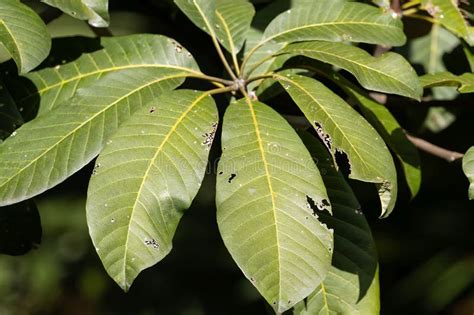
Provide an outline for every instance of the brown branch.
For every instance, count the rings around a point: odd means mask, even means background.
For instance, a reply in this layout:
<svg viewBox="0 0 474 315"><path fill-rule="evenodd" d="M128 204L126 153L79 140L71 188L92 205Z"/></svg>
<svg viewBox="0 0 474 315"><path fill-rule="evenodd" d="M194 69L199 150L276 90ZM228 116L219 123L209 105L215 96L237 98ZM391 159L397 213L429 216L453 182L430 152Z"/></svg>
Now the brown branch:
<svg viewBox="0 0 474 315"><path fill-rule="evenodd" d="M436 156L445 160L449 162L453 162L463 158L464 154L455 151L451 151L441 147L435 145L425 140L406 134L407 138L419 149L432 155Z"/></svg>

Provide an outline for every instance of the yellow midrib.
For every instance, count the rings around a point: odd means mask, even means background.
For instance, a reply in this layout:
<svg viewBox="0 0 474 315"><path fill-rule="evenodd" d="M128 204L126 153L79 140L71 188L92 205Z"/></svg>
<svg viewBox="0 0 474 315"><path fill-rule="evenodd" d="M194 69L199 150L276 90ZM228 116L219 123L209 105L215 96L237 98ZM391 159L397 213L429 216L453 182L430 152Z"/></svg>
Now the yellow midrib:
<svg viewBox="0 0 474 315"><path fill-rule="evenodd" d="M270 179L271 177L270 172L268 168L268 163L266 158L262 140L260 132L259 125L253 106L252 101L246 96L245 98L249 108L251 114L254 127L263 163L269 189L271 198L272 206L272 213L274 218L275 224L275 232L276 237L278 261L278 268L279 272L278 277L278 304L280 303L281 297L281 266L280 262L281 256L280 249L280 245L278 233L278 222L276 214L276 204L275 199L276 193L274 192L272 184Z"/></svg>
<svg viewBox="0 0 474 315"><path fill-rule="evenodd" d="M137 192L137 196L132 207L130 218L128 224L127 233L125 241L125 246L123 262L123 268L124 278L125 284L127 281L127 270L126 266L127 262L128 247L130 232L130 224L133 220L133 217L139 201L142 190L156 159L171 136L189 113L200 101L211 94L207 92L199 96L196 100L191 103L187 110L182 113L170 130L163 139L152 158L151 157L150 162L144 174L143 179Z"/></svg>
<svg viewBox="0 0 474 315"><path fill-rule="evenodd" d="M344 58L344 56L334 54L330 52L322 50L318 50L303 48L301 49L297 49L297 51L304 52L304 51L322 54L324 55L325 54L331 57L335 58L340 59L349 63L353 63L359 66L359 67L368 69L373 71L376 72L382 76L386 76L408 88L409 90L413 90L412 89L409 85L393 76L381 71L381 70L371 67L365 64L360 63L352 59ZM365 57L371 57L374 61L378 58L375 58L369 55Z"/></svg>
<svg viewBox="0 0 474 315"><path fill-rule="evenodd" d="M124 99L135 93L140 90L164 80L172 79L187 76L184 74L178 74L164 77L154 80L131 91L125 95L116 100L95 114L68 133L55 143L51 145L49 149L40 154L40 155L16 172L7 180L0 185L0 189L5 186L13 179L17 177L33 164L59 145L63 141L73 134L78 130L104 112Z"/></svg>
<svg viewBox="0 0 474 315"><path fill-rule="evenodd" d="M316 103L326 115L333 123L334 125L339 131L350 146L357 156L361 162L363 164L368 166L363 167L368 170L370 165L365 163L364 164L364 160L352 143L347 137L345 132L341 129L339 128L337 122L336 124L334 120L332 117L320 103L318 100L313 97L313 95L302 86L294 81L288 79L283 76L275 74L274 77L276 77L283 81L289 82L300 90L302 91ZM379 181L375 183L382 183ZM347 152L345 154L349 155Z"/></svg>
<svg viewBox="0 0 474 315"><path fill-rule="evenodd" d="M81 74L73 77L66 80L61 80L61 81L46 87L26 96L18 101L18 103L22 103L26 100L38 94L42 94L47 91L57 87L62 86L71 82L75 81L80 80L87 77L108 72L139 68L167 68L185 71L196 74L200 73L194 69L176 66L171 65L157 64L139 64L135 65L116 66L107 68L99 69L95 71L84 74Z"/></svg>

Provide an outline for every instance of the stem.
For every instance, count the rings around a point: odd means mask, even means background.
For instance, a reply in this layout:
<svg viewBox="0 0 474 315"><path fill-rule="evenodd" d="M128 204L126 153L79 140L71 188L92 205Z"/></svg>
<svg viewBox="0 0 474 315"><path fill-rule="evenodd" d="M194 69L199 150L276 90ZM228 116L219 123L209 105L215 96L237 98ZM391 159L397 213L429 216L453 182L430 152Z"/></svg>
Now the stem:
<svg viewBox="0 0 474 315"><path fill-rule="evenodd" d="M235 85L233 86L228 86L220 88L215 89L208 91L208 94L211 95L221 94L223 93L236 91L236 87Z"/></svg>
<svg viewBox="0 0 474 315"><path fill-rule="evenodd" d="M424 20L429 22L433 24L438 24L438 20L437 22L435 19L425 16L417 14L411 14L406 16L409 18L414 18Z"/></svg>
<svg viewBox="0 0 474 315"><path fill-rule="evenodd" d="M246 81L247 84L255 81L263 79L272 78L274 77L274 73L272 72L273 73L262 74L264 75L259 75L252 77L247 80Z"/></svg>
<svg viewBox="0 0 474 315"><path fill-rule="evenodd" d="M233 80L237 80L237 77L232 70L223 52L219 43L218 42L216 37L214 33L212 32L211 36L212 40L213 43L219 56L226 70L230 76Z"/></svg>
<svg viewBox="0 0 474 315"><path fill-rule="evenodd" d="M256 69L266 62L276 57L272 55L266 56L268 57L263 58L253 65L245 74L244 78L248 78Z"/></svg>
<svg viewBox="0 0 474 315"><path fill-rule="evenodd" d="M232 54L232 58L237 75L238 76L240 77L241 72L240 71L240 67L237 59L237 55L233 53Z"/></svg>
<svg viewBox="0 0 474 315"><path fill-rule="evenodd" d="M445 160L449 162L453 162L463 158L464 154L455 151L451 151L441 147L435 145L423 139L419 138L406 134L407 138L419 149L432 155L436 156Z"/></svg>
<svg viewBox="0 0 474 315"><path fill-rule="evenodd" d="M421 2L420 0L412 0L414 1L410 1L405 3L400 7L404 10L406 10L407 9L418 5L422 3Z"/></svg>
<svg viewBox="0 0 474 315"><path fill-rule="evenodd" d="M392 0L391 4L391 8L393 11L397 13L401 13L401 7L400 0Z"/></svg>
<svg viewBox="0 0 474 315"><path fill-rule="evenodd" d="M246 66L249 60L256 51L260 48L266 43L270 40L268 39L265 40L259 43L251 49L247 55L247 56L244 57L241 67L241 72L243 73Z"/></svg>
<svg viewBox="0 0 474 315"><path fill-rule="evenodd" d="M409 16L414 14L418 12L418 8L410 8L412 9L403 10L402 12L403 16Z"/></svg>
<svg viewBox="0 0 474 315"><path fill-rule="evenodd" d="M208 81L220 83L226 86L230 86L234 84L234 81L222 79L217 77L211 76L198 72L193 72L189 77L200 79Z"/></svg>

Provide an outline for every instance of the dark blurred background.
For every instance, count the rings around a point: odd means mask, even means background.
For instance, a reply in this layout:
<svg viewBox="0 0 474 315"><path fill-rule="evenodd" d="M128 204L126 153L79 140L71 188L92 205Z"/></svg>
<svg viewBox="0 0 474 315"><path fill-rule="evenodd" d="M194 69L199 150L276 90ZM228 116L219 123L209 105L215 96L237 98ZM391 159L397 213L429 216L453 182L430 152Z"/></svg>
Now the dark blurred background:
<svg viewBox="0 0 474 315"><path fill-rule="evenodd" d="M227 252L219 235L215 217L214 192L214 173L210 171L197 197L179 225L172 253L160 263L141 274L128 293L123 293L105 272L89 238L85 217L85 199L91 167L87 167L64 183L35 199L41 218L43 232L41 245L24 256L0 255L0 315L53 314L164 314L168 315L233 314L272 314L251 284L245 279ZM378 220L379 206L373 189L368 185L352 182L372 228L379 253L382 308L382 314L474 315L474 203L467 200L468 183L462 172L460 163L450 163L422 153L423 182L421 192L411 201L406 187L402 186L397 208L388 219ZM125 1L111 1L111 29L114 35L138 33L159 33L174 37L191 51L206 72L220 76L222 71L208 37L197 29L166 0ZM451 149L463 152L473 144L474 101L472 97L453 96L450 106L438 107L436 102L419 103L389 98L387 105L396 116L403 127L418 136ZM54 37L79 35L94 37L93 33L86 24L63 15L48 25ZM456 74L467 70L459 45L453 45L452 49L444 53L443 60ZM429 26L406 21L410 36L421 38L429 31ZM399 52L416 61L408 46ZM213 160L219 155L218 137L213 148ZM423 74L422 63L415 66ZM404 185L401 173L400 185Z"/></svg>

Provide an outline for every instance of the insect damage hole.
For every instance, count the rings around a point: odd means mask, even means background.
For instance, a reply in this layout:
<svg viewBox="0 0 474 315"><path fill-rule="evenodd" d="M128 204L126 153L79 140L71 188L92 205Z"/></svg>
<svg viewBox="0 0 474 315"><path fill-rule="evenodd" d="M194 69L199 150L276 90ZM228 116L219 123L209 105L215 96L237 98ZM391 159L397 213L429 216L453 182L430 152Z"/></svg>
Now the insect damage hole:
<svg viewBox="0 0 474 315"><path fill-rule="evenodd" d="M314 123L315 127L315 129L318 135L328 149L331 150L332 146L332 139L330 135L328 133L324 132L323 128L321 124L315 121Z"/></svg>
<svg viewBox="0 0 474 315"><path fill-rule="evenodd" d="M215 122L214 121L211 125L212 130L210 132L206 133L205 133L201 136L204 137L203 145L208 145L206 146L211 147L212 144L217 130L218 124Z"/></svg>
<svg viewBox="0 0 474 315"><path fill-rule="evenodd" d="M315 202L310 196L306 195L306 204L308 209L312 210L312 215L316 217L317 217L317 215L318 211L323 212L325 211L329 213L329 210L330 204L328 200L324 199L320 202Z"/></svg>
<svg viewBox="0 0 474 315"><path fill-rule="evenodd" d="M345 177L348 177L351 173L351 165L347 155L344 151L338 149L335 153L335 158L337 165L339 169Z"/></svg>
<svg viewBox="0 0 474 315"><path fill-rule="evenodd" d="M228 183L231 183L233 180L237 175L233 173L232 173L228 179Z"/></svg>

